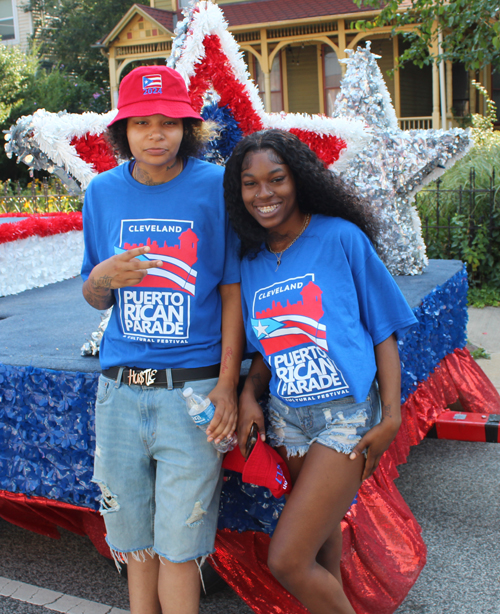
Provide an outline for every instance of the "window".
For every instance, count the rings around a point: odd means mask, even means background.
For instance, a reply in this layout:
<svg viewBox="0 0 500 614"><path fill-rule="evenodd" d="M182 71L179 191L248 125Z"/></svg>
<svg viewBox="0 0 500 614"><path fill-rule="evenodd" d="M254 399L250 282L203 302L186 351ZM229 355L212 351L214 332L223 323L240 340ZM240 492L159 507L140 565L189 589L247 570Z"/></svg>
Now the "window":
<svg viewBox="0 0 500 614"><path fill-rule="evenodd" d="M453 85L452 92L452 112L455 117L465 117L470 113L469 94L469 74L463 63L454 63L452 67L452 81Z"/></svg>
<svg viewBox="0 0 500 614"><path fill-rule="evenodd" d="M325 114L332 117L335 100L340 91L340 84L342 76L341 66L340 65L335 51L324 47L323 50L324 87L325 105Z"/></svg>
<svg viewBox="0 0 500 614"><path fill-rule="evenodd" d="M273 61L270 77L271 87L271 112L281 112L283 109L282 84L281 73L281 64L280 55L278 52ZM257 60L254 58L255 80L258 86L260 98L264 101L265 99L265 75L261 68Z"/></svg>
<svg viewBox="0 0 500 614"><path fill-rule="evenodd" d="M177 0L177 9L187 8L190 1L191 0Z"/></svg>
<svg viewBox="0 0 500 614"><path fill-rule="evenodd" d="M14 22L13 5L12 0L0 0L0 40L3 41L11 40L15 39L15 29Z"/></svg>

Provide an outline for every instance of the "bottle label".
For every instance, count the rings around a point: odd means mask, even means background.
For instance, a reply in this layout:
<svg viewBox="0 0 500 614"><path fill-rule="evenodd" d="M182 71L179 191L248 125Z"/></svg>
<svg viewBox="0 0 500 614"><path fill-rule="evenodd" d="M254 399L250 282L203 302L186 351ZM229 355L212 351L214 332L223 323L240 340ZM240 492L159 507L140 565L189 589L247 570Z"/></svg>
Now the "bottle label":
<svg viewBox="0 0 500 614"><path fill-rule="evenodd" d="M215 408L213 404L214 403L210 403L204 410L199 413L192 415L192 418L196 425L202 425L210 423L213 417L215 412Z"/></svg>

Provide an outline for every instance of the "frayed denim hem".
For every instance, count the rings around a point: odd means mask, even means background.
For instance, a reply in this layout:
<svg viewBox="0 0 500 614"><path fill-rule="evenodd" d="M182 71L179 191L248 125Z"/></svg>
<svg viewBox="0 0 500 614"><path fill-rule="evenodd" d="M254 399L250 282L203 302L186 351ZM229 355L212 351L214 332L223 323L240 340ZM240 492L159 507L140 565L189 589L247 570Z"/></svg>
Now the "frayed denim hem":
<svg viewBox="0 0 500 614"><path fill-rule="evenodd" d="M146 562L146 554L152 558L158 556L160 560L160 563L165 564L162 559L164 559L172 563L179 564L188 562L194 560L199 568L201 577L201 567L207 558L212 556L216 550L214 549L199 555L194 556L181 560L174 560L168 556L159 552L153 547L144 548L135 550L121 551L115 548L111 545L106 536L106 540L118 571L121 572L121 564L128 564L128 558L130 554L137 561L142 562ZM202 583L203 585L203 578L201 578Z"/></svg>
<svg viewBox="0 0 500 614"><path fill-rule="evenodd" d="M309 450L310 445L295 446L288 446L283 443L281 445L285 447L287 458L298 456L298 457L302 457L306 455Z"/></svg>
<svg viewBox="0 0 500 614"><path fill-rule="evenodd" d="M322 439L318 437L311 441L311 443L317 443L343 454L349 455L360 440L361 438L357 437L353 443L344 443L334 440L328 440Z"/></svg>

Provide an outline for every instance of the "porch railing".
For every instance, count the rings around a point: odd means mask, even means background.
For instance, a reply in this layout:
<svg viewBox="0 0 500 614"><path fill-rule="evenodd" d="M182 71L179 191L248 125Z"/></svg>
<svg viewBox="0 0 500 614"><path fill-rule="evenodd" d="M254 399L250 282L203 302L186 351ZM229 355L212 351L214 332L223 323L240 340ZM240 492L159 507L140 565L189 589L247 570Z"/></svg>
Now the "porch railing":
<svg viewBox="0 0 500 614"><path fill-rule="evenodd" d="M399 126L402 130L425 129L432 129L432 116L424 116L420 117L404 117L398 119Z"/></svg>

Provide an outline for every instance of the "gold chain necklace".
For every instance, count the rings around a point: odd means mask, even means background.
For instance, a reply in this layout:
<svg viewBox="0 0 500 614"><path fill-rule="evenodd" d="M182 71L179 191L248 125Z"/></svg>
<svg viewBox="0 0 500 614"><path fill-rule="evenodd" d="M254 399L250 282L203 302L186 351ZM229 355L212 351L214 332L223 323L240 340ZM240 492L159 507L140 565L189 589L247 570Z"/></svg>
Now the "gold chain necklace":
<svg viewBox="0 0 500 614"><path fill-rule="evenodd" d="M311 214L307 214L304 220L303 225L299 233L284 249L279 252L274 250L267 244L269 251L274 254L277 258L277 267L275 271L276 273L281 263L283 253L292 246L303 233L307 227L311 218Z"/></svg>

